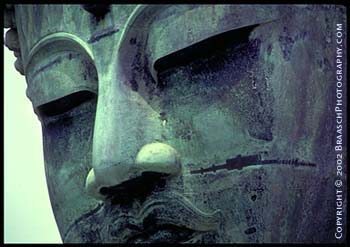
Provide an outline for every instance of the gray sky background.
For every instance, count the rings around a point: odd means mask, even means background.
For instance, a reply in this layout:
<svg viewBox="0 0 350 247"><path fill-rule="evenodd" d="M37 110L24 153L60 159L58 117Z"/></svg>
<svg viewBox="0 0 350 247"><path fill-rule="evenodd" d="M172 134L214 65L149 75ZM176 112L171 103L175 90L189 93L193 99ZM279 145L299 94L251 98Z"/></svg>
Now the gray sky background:
<svg viewBox="0 0 350 247"><path fill-rule="evenodd" d="M11 51L4 47L4 239L5 243L62 243L50 204L46 182L42 147L41 126L39 121L32 108L32 104L26 96L25 92L26 86L25 78L16 71L14 67L15 57Z"/></svg>

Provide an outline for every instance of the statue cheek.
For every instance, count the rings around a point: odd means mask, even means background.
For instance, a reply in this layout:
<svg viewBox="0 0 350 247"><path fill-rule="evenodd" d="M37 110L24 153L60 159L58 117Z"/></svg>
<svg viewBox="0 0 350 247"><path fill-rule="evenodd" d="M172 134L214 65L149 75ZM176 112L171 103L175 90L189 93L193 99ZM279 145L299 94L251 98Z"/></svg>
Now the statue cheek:
<svg viewBox="0 0 350 247"><path fill-rule="evenodd" d="M62 237L69 226L80 216L96 206L97 201L87 196L84 189L85 179L91 166L92 160L92 137L96 104L96 100L87 102L72 111L76 114L70 113L75 116L67 116L58 120L52 121L45 120L42 127L43 131L43 137L44 155L46 176L52 208Z"/></svg>

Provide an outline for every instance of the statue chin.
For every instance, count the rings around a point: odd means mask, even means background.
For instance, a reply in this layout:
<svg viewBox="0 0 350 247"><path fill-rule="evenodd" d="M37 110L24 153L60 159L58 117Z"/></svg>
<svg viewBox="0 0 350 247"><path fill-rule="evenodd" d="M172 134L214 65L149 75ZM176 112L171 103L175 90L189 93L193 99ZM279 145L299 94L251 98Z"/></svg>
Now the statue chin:
<svg viewBox="0 0 350 247"><path fill-rule="evenodd" d="M87 4L83 5L5 5L5 27L11 29L6 33L5 45L17 56L16 69L26 77L27 85L26 93L42 126L46 176L53 212L64 243L336 243L334 219L334 184L331 176L334 172L333 134L336 129L333 109L335 94L333 89L335 44L327 41L334 39L334 22L345 23L345 8L337 5L128 5Z"/></svg>

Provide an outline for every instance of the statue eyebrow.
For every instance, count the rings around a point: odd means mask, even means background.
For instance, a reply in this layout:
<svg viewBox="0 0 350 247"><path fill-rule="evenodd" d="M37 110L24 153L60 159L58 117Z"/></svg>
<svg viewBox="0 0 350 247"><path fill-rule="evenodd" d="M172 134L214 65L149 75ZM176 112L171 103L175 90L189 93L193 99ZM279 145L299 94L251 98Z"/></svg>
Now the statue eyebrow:
<svg viewBox="0 0 350 247"><path fill-rule="evenodd" d="M243 167L257 165L265 165L278 164L282 165L303 166L316 167L316 164L310 162L306 162L295 159L266 159L265 160L263 156L267 154L267 152L260 152L259 154L243 156L239 155L233 158L226 160L226 164L215 165L205 168L201 168L197 170L191 170L190 173L193 174L201 174L209 172L215 172L223 169L232 170L236 169L241 170Z"/></svg>
<svg viewBox="0 0 350 247"><path fill-rule="evenodd" d="M215 35L182 49L167 55L156 60L153 66L156 71L163 71L173 67L183 65L189 62L199 58L203 58L208 57L216 53L218 49L223 50L231 46L235 46L239 44L248 42L250 33L254 30L253 29L261 24L255 24L231 30Z"/></svg>

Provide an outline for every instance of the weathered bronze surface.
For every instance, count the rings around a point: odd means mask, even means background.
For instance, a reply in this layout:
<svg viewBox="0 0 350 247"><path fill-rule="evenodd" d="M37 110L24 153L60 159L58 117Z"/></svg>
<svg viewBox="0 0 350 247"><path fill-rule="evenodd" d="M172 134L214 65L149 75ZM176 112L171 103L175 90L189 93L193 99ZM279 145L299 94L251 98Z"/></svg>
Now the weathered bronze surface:
<svg viewBox="0 0 350 247"><path fill-rule="evenodd" d="M42 124L46 175L52 207L64 243L156 242L243 243L334 242L334 174L332 146L335 123L331 121L335 96L332 87L335 68L333 31L337 22L345 22L345 7L332 5L171 5L7 5L5 11L5 27L10 28L6 36L6 46L16 53L16 69L26 77L28 87L26 92Z"/></svg>

